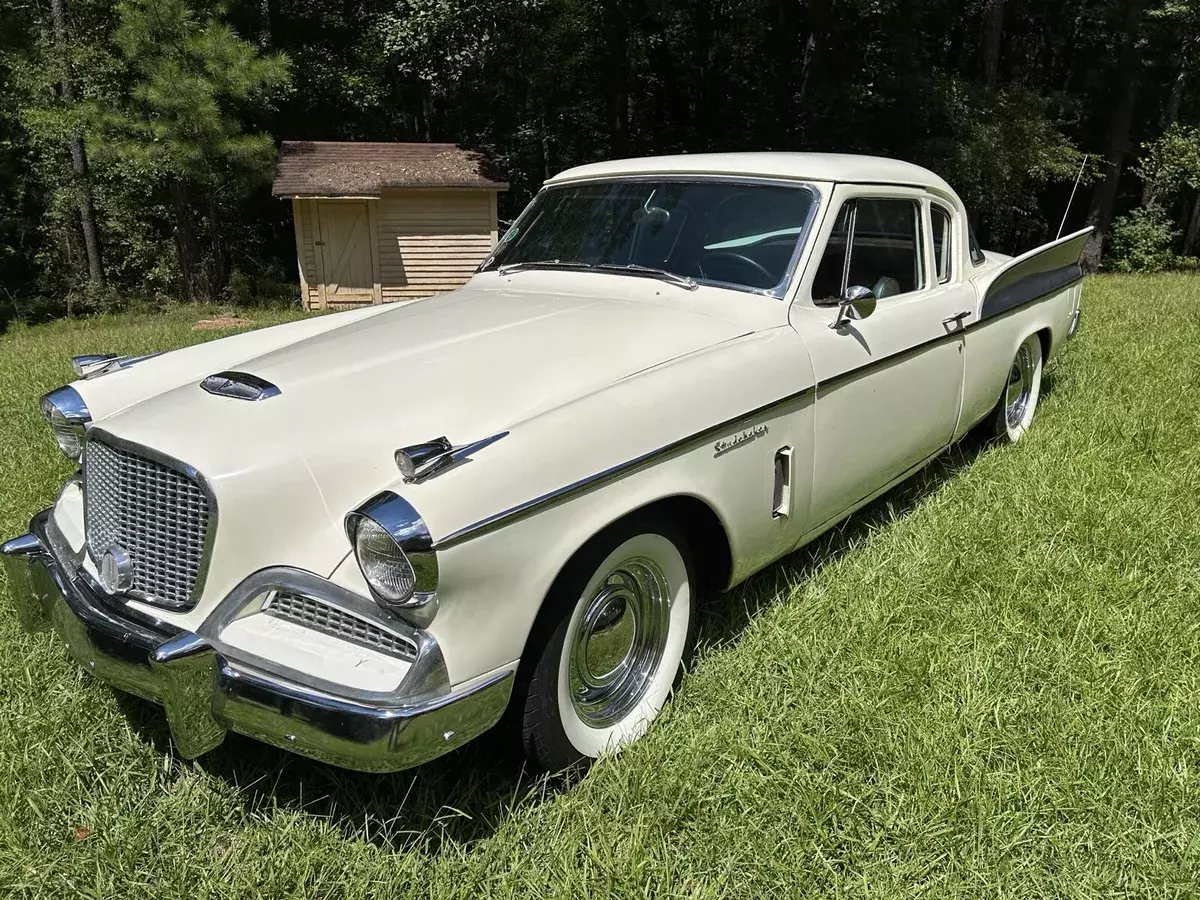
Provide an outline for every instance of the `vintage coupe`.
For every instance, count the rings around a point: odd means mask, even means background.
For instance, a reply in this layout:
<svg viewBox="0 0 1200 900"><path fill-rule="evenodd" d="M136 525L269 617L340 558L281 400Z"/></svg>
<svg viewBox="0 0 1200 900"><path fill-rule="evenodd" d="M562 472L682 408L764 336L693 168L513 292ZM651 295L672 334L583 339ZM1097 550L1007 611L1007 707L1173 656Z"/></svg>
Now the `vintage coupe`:
<svg viewBox="0 0 1200 900"><path fill-rule="evenodd" d="M704 591L728 588L802 545L930 461L975 425L1016 442L1033 420L1044 363L1078 327L1083 230L1014 259L979 250L956 192L933 172L899 161L854 156L764 153L665 157L590 164L551 178L465 287L442 296L303 320L147 358L77 357L78 380L45 396L41 406L62 451L81 466L48 509L1 549L19 619L30 630L53 626L77 660L105 682L163 705L178 753L192 758L219 745L228 729L348 768L386 772L422 763L486 732L506 713L530 758L551 770L600 754L644 733L680 674Z"/></svg>

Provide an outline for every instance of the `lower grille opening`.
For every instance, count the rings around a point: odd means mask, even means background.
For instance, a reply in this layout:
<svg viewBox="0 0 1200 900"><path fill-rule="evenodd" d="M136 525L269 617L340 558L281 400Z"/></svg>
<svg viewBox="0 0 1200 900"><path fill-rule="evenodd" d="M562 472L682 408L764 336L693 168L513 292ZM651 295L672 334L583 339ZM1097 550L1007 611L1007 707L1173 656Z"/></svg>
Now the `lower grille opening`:
<svg viewBox="0 0 1200 900"><path fill-rule="evenodd" d="M415 661L417 653L416 644L408 638L398 635L340 608L307 596L291 592L281 591L269 596L262 609L264 613L368 648L388 655Z"/></svg>

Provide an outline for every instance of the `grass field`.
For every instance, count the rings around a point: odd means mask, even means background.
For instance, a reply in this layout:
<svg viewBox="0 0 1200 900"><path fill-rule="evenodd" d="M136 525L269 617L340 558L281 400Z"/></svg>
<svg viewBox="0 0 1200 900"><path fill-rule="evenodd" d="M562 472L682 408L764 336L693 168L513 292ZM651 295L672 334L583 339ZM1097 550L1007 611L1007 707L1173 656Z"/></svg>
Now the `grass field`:
<svg viewBox="0 0 1200 900"><path fill-rule="evenodd" d="M1200 867L1200 277L1094 278L1084 288L1084 330L1047 371L1046 394L1030 436L1015 448L960 447L917 479L853 518L844 528L707 606L701 658L648 737L568 787L531 780L483 742L415 771L384 777L348 774L237 738L195 763L174 758L158 711L87 679L50 636L19 633L0 581L0 897L542 897L987 896L1197 896ZM192 331L193 310L151 318L114 318L15 331L0 339L0 536L17 535L69 472L35 409L38 394L69 379L69 354L160 349L214 336Z"/></svg>

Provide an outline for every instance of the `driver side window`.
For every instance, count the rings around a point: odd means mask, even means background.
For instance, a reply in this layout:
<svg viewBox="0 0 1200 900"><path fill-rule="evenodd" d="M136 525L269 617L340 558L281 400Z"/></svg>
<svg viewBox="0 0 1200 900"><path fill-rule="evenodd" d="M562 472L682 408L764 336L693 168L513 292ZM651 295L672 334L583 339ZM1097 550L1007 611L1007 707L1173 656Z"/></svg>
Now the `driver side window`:
<svg viewBox="0 0 1200 900"><path fill-rule="evenodd" d="M916 200L871 197L852 199L842 206L813 281L812 298L816 304L836 304L849 287L859 285L869 288L880 300L918 290L925 286L924 257L922 245L921 206Z"/></svg>

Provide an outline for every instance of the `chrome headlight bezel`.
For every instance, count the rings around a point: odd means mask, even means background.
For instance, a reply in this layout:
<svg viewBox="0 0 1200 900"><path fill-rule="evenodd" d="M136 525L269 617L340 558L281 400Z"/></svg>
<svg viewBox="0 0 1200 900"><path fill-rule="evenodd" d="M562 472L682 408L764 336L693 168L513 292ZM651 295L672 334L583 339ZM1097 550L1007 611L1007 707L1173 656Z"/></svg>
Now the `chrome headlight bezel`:
<svg viewBox="0 0 1200 900"><path fill-rule="evenodd" d="M67 458L77 462L81 460L87 426L91 421L92 417L82 396L72 386L68 385L49 392L41 398L40 407L42 414L50 428L60 449Z"/></svg>
<svg viewBox="0 0 1200 900"><path fill-rule="evenodd" d="M344 523L347 537L354 549L356 561L376 603L383 608L392 611L412 610L425 607L435 600L439 574L437 556L430 533L421 516L408 501L391 491L383 491L347 515ZM398 557L390 562L377 559L363 561L362 554L367 551L359 537L360 529L367 520L378 527L373 536L384 534L391 540ZM408 566L411 571L412 589L403 597L388 589L374 573L379 566Z"/></svg>

